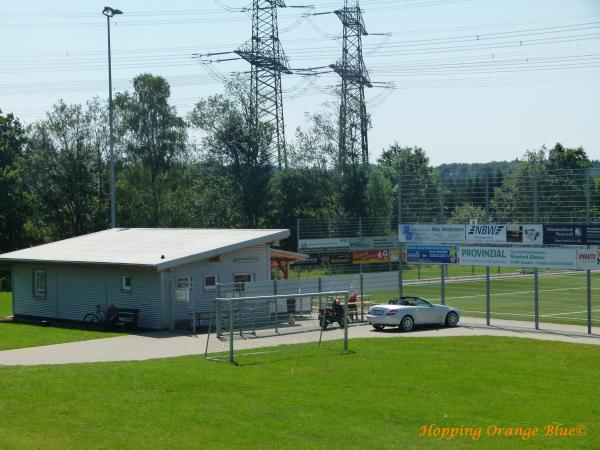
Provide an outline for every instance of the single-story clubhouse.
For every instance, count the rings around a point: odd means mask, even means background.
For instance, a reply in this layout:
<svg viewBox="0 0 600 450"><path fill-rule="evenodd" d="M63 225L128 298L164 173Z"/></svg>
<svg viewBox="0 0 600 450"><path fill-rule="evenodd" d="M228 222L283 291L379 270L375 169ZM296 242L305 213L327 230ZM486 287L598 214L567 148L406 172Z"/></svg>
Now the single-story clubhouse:
<svg viewBox="0 0 600 450"><path fill-rule="evenodd" d="M81 321L86 313L94 312L97 304L104 308L113 303L118 307L139 309L139 326L150 329L173 329L190 322L190 311L209 313L216 295L217 286L269 280L271 276L271 247L289 236L289 230L179 229L116 228L0 255L0 264L10 266L12 275L13 311L15 317ZM274 249L275 257L281 257L281 252Z"/></svg>

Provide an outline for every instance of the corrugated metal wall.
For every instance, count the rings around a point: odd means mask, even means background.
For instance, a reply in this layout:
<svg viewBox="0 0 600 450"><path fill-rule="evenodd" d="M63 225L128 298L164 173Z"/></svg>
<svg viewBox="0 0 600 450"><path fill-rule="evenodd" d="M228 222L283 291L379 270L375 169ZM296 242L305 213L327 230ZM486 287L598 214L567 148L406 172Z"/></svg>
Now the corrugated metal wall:
<svg viewBox="0 0 600 450"><path fill-rule="evenodd" d="M13 290L15 314L79 321L89 312L94 312L97 304L105 309L111 302L120 307L140 308L139 326L155 329L161 328L160 289L160 275L155 272L136 271L128 269L47 265L15 265L13 269L14 290ZM33 296L33 271L37 269L45 269L47 274L47 294L45 298L38 298ZM132 291L122 292L122 275L132 275Z"/></svg>
<svg viewBox="0 0 600 450"><path fill-rule="evenodd" d="M191 312L201 313L201 324L207 324L216 295L216 290L207 290L204 286L204 276L211 275L218 276L218 283L232 283L234 279L234 274L245 273L251 273L254 280L266 281L270 279L270 261L268 245L259 245L222 255L219 262L203 261L178 267L170 272L165 272L163 286L167 300L163 306L163 325L165 325L164 318L168 318L167 324L172 321L174 328L182 328L189 325ZM192 277L192 286L189 303L177 301L175 294L175 285L177 277Z"/></svg>

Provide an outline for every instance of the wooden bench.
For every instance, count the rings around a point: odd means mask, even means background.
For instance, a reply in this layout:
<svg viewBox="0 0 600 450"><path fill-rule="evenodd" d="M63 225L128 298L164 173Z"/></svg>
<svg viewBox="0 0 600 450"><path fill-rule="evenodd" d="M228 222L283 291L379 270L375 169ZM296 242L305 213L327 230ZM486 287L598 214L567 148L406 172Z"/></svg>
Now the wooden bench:
<svg viewBox="0 0 600 450"><path fill-rule="evenodd" d="M138 323L139 314L140 310L135 308L125 308L117 307L118 313L116 320L115 319L114 325L132 329L137 329Z"/></svg>

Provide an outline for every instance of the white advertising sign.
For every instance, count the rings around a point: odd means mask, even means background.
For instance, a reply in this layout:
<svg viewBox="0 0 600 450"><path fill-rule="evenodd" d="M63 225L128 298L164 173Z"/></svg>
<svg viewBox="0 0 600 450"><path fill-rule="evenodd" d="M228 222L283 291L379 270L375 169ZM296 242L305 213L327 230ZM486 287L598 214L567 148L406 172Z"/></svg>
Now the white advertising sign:
<svg viewBox="0 0 600 450"><path fill-rule="evenodd" d="M399 224L399 241L404 243L429 245L434 244L457 244L465 242L465 225L454 225L414 224Z"/></svg>
<svg viewBox="0 0 600 450"><path fill-rule="evenodd" d="M298 251L319 250L340 250L349 249L350 245L349 242L349 238L326 238L324 239L310 239L300 240L298 244Z"/></svg>
<svg viewBox="0 0 600 450"><path fill-rule="evenodd" d="M507 239L506 229L506 225L490 224L475 224L466 226L466 232L465 241L468 243L506 243Z"/></svg>
<svg viewBox="0 0 600 450"><path fill-rule="evenodd" d="M592 248L588 249L577 249L577 268L584 270L595 270L600 269L600 252L598 248Z"/></svg>
<svg viewBox="0 0 600 450"><path fill-rule="evenodd" d="M576 249L570 248L540 248L518 247L460 247L459 252L459 265L466 265L493 266L517 267L573 269L577 268L577 253Z"/></svg>

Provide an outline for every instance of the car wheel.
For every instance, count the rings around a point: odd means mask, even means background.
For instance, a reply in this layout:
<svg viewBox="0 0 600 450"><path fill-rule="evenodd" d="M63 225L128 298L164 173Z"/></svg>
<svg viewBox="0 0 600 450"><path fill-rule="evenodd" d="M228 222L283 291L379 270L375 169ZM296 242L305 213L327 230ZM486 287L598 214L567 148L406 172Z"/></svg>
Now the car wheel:
<svg viewBox="0 0 600 450"><path fill-rule="evenodd" d="M412 317L410 316L406 316L401 320L400 324L400 328L404 331L410 331L412 330L414 325L414 321Z"/></svg>
<svg viewBox="0 0 600 450"><path fill-rule="evenodd" d="M445 323L447 327L456 327L458 323L458 316L456 312L449 312L446 317Z"/></svg>
<svg viewBox="0 0 600 450"><path fill-rule="evenodd" d="M372 326L375 330L379 331L383 330L385 326L384 325L374 324Z"/></svg>

